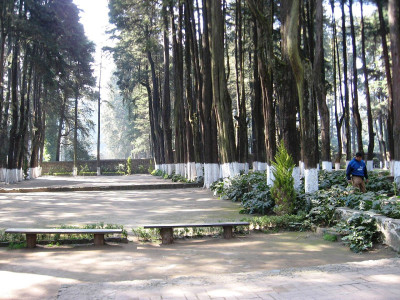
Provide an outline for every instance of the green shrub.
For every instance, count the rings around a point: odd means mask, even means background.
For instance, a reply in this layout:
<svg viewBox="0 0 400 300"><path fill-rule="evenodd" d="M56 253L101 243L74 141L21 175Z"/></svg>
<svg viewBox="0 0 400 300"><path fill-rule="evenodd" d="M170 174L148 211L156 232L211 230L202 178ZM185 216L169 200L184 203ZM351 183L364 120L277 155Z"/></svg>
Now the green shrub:
<svg viewBox="0 0 400 300"><path fill-rule="evenodd" d="M294 187L294 180L292 175L293 171L295 165L292 158L287 151L285 147L283 142L281 142L278 148L277 154L275 156L275 161L272 162L273 169L274 181L271 191L272 198L275 200L274 212L279 215L292 214L294 211L294 204L296 197L296 193Z"/></svg>
<svg viewBox="0 0 400 300"><path fill-rule="evenodd" d="M336 242L338 240L337 235L326 233L323 235L323 239L327 241L334 242Z"/></svg>
<svg viewBox="0 0 400 300"><path fill-rule="evenodd" d="M127 174L131 175L132 173L132 158L130 157L129 156L126 163L127 169Z"/></svg>
<svg viewBox="0 0 400 300"><path fill-rule="evenodd" d="M346 178L346 174L343 170L328 172L324 170L320 170L318 174L319 190L327 190L331 188L333 186L340 186L344 188L348 185Z"/></svg>
<svg viewBox="0 0 400 300"><path fill-rule="evenodd" d="M377 192L389 194L391 195L394 194L394 188L393 183L388 180L388 173L382 172L377 172L373 171L368 173L369 177L368 183L366 183L366 187L367 191L373 192Z"/></svg>
<svg viewBox="0 0 400 300"><path fill-rule="evenodd" d="M117 172L111 171L113 172L108 171L106 172L102 172L102 175L107 176L124 176L125 174L125 172L115 171Z"/></svg>
<svg viewBox="0 0 400 300"><path fill-rule="evenodd" d="M52 244L57 244L59 241L66 240L93 239L93 235L89 234L37 234L37 241L48 241ZM26 246L26 239L25 234L6 234L3 229L0 233L0 242L9 242L9 249L18 249ZM63 224L55 228L62 229L81 229L79 228L88 229L122 229L122 237L127 238L127 232L122 225L114 224L106 224L106 225L102 222L98 223L92 224L87 224L80 227L76 226L67 225ZM109 236L108 234L104 236Z"/></svg>
<svg viewBox="0 0 400 300"><path fill-rule="evenodd" d="M78 175L83 176L97 176L97 172L86 172L80 171Z"/></svg>
<svg viewBox="0 0 400 300"><path fill-rule="evenodd" d="M56 176L72 176L72 172L62 172L60 173L55 173L51 174L51 175ZM48 174L50 175L50 173Z"/></svg>
<svg viewBox="0 0 400 300"><path fill-rule="evenodd" d="M179 174L177 174L173 173L173 174L168 176L168 179L172 179L173 182L183 182L187 183L191 181L190 180Z"/></svg>
<svg viewBox="0 0 400 300"><path fill-rule="evenodd" d="M82 173L88 173L90 172L89 168L87 164L83 165L81 165L78 174L79 175Z"/></svg>
<svg viewBox="0 0 400 300"><path fill-rule="evenodd" d="M152 241L157 239L159 234L157 229L144 229L143 227L139 227L137 228L133 228L132 231L137 238L141 241Z"/></svg>
<svg viewBox="0 0 400 300"><path fill-rule="evenodd" d="M221 179L214 182L210 185L210 190L214 192L214 195L216 195L220 196L221 199L223 197L221 196L224 192L225 182Z"/></svg>
<svg viewBox="0 0 400 300"><path fill-rule="evenodd" d="M162 170L158 169L157 170L153 170L151 173L151 175L156 176L164 176L164 172Z"/></svg>
<svg viewBox="0 0 400 300"><path fill-rule="evenodd" d="M324 204L319 206L313 207L307 215L308 220L312 225L321 226L329 226L333 225L336 221L334 218L335 208L334 206L328 204Z"/></svg>
<svg viewBox="0 0 400 300"><path fill-rule="evenodd" d="M338 223L337 227L337 231L346 235L342 238L342 241L349 245L351 250L356 253L370 249L374 243L380 241L380 233L377 228L376 220L370 216L365 214L355 214L345 222Z"/></svg>
<svg viewBox="0 0 400 300"><path fill-rule="evenodd" d="M393 197L393 198L385 200L383 200L379 211L378 212L382 213L382 214L391 218L393 218L400 219L400 198L398 197Z"/></svg>
<svg viewBox="0 0 400 300"><path fill-rule="evenodd" d="M282 230L298 230L307 229L304 223L305 219L306 219L305 215L283 215L279 216L265 216L248 218L244 218L242 221L250 222L251 226L255 229L262 230L271 230L275 231Z"/></svg>
<svg viewBox="0 0 400 300"><path fill-rule="evenodd" d="M139 174L143 174L146 173L146 169L143 165L139 165L137 169L137 171Z"/></svg>
<svg viewBox="0 0 400 300"><path fill-rule="evenodd" d="M275 203L271 196L270 189L266 182L266 174L262 172L249 172L248 174L238 175L232 178L228 178L214 182L211 186L211 190L222 199L228 199L235 202L241 202L242 208L241 213L256 214L265 214L272 213L272 208L274 207Z"/></svg>

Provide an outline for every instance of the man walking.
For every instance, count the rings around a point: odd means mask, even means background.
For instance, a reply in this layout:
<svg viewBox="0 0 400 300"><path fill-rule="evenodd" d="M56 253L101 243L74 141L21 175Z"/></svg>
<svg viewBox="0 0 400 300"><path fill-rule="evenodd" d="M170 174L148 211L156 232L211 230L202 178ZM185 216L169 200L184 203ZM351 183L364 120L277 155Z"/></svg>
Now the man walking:
<svg viewBox="0 0 400 300"><path fill-rule="evenodd" d="M368 176L365 162L362 159L362 154L361 152L357 152L355 156L349 163L347 167L346 173L347 181L362 192L365 193L366 191L364 179L364 177L367 183L368 181Z"/></svg>

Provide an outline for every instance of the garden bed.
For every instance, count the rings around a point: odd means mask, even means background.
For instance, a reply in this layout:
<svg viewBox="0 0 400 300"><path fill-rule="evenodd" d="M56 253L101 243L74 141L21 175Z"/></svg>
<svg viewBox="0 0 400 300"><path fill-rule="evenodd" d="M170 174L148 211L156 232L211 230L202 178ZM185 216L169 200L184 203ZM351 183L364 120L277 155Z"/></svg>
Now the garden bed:
<svg viewBox="0 0 400 300"><path fill-rule="evenodd" d="M382 234L384 238L383 242L394 250L400 253L400 220L387 217L381 214L376 213L371 211L365 211L362 213L367 214L375 219L378 229ZM360 213L360 211L348 208L342 207L338 207L340 208L336 208L336 216L342 220L346 221L347 220L355 215Z"/></svg>

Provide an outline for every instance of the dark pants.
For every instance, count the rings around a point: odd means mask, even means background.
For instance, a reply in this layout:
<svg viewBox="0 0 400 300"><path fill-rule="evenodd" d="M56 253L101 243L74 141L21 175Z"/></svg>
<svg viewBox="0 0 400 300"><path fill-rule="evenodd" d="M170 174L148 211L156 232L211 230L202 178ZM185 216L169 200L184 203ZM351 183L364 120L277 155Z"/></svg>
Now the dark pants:
<svg viewBox="0 0 400 300"><path fill-rule="evenodd" d="M358 188L361 192L365 193L366 191L365 183L362 177L356 176L352 176L352 183L353 187Z"/></svg>

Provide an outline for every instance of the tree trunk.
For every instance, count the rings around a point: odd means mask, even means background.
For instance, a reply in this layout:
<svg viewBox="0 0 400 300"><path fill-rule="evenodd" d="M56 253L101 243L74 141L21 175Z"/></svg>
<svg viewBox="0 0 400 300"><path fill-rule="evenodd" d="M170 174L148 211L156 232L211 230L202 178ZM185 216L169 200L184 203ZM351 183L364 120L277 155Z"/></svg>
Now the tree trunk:
<svg viewBox="0 0 400 300"><path fill-rule="evenodd" d="M337 36L335 16L334 9L334 1L331 1L332 21L333 37L332 41L333 47L332 45L333 51L333 78L334 82L333 85L334 91L334 95L335 103L334 101L335 115L335 120L336 128L338 143L338 150L337 155L335 159L335 169L337 170L340 166L342 155L343 150L342 145L342 126L345 114L343 113L339 119L338 107L337 98L338 100L337 93L337 72L339 77L339 82L341 82L341 76L339 60L339 48L337 40ZM340 94L340 102L342 106L342 111L345 112L343 101L343 96L341 84L339 88Z"/></svg>
<svg viewBox="0 0 400 300"><path fill-rule="evenodd" d="M281 83L278 86L279 101L278 105L279 111L279 115L278 119L279 123L280 134L279 138L284 142L285 147L290 155L292 156L296 165L298 165L301 158L300 143L300 132L297 128L297 116L299 109L297 86L296 85L288 54L286 31L286 20L288 12L288 2L283 2L281 9L281 18L282 24L281 29L282 43L281 41L282 64L280 67L282 76L277 81Z"/></svg>
<svg viewBox="0 0 400 300"><path fill-rule="evenodd" d="M182 18L183 14L182 3L179 4L178 29L176 28L172 3L170 7L171 22L172 38L173 60L174 82L174 111L175 145L175 164L180 167L184 162L184 134L185 130L184 118L183 95L183 68L182 23ZM179 174L184 175L183 170L179 169L175 171ZM179 31L177 36L177 29Z"/></svg>
<svg viewBox="0 0 400 300"><path fill-rule="evenodd" d="M254 91L254 97L252 100L252 138L253 158L254 162L259 163L266 163L266 156L265 137L263 123L264 125L264 117L262 111L262 93L261 86L260 75L258 71L258 49L259 45L258 40L256 19L257 18L253 17L254 22L253 31L254 55L253 71ZM258 166L254 166L253 169L261 170Z"/></svg>
<svg viewBox="0 0 400 300"><path fill-rule="evenodd" d="M32 68L28 61L30 56L30 49L26 47L28 45L25 45L25 53L23 65L22 70L22 76L20 94L20 120L18 137L16 142L17 148L16 158L18 162L17 163L17 169L23 169L23 158L25 157L27 148L26 149L25 140L26 135L30 108L28 82L31 78ZM29 65L29 75L28 72L28 63Z"/></svg>
<svg viewBox="0 0 400 300"><path fill-rule="evenodd" d="M394 176L396 177L400 176L400 106L400 4L398 0L389 0L388 12L389 18L390 37L391 45L392 62L393 90L393 116L397 116L393 120L393 140L394 142L393 147L394 153L392 160L395 161L394 170Z"/></svg>
<svg viewBox="0 0 400 300"><path fill-rule="evenodd" d="M8 173L6 180L6 183L14 183L18 181L17 173L17 147L18 125L19 116L18 111L18 79L19 51L20 47L19 43L19 39L17 36L14 41L13 51L12 56L12 62L10 83L11 87L11 107L12 115L11 126L9 136L8 162L7 167L9 175Z"/></svg>
<svg viewBox="0 0 400 300"><path fill-rule="evenodd" d="M162 106L162 116L163 128L165 156L165 163L169 165L173 163L172 140L172 133L170 117L171 113L170 87L169 68L170 63L169 56L169 46L168 21L167 8L165 3L163 3L163 20L164 26L163 30L164 52L164 81L163 85ZM170 167L168 174L172 174L172 170Z"/></svg>
<svg viewBox="0 0 400 300"><path fill-rule="evenodd" d="M376 131L377 133L380 150L383 161L386 162L387 160L387 149L384 134L384 125L382 113L380 110L378 116L376 123Z"/></svg>
<svg viewBox="0 0 400 300"><path fill-rule="evenodd" d="M185 85L186 101L184 106L185 110L186 138L185 140L186 144L186 158L185 162L187 163L187 177L192 180L196 177L195 170L194 135L194 122L195 122L193 113L194 107L194 103L192 85L192 72L191 55L194 55L191 52L191 39L190 30L191 32L190 15L188 9L188 5L185 5L184 15L185 35L185 64L186 68L185 79Z"/></svg>
<svg viewBox="0 0 400 300"><path fill-rule="evenodd" d="M349 96L347 66L347 49L346 32L346 28L345 15L344 8L345 0L341 0L342 22L342 41L343 63L343 83L344 89L345 111L345 121L346 149L346 160L350 161L352 157L351 144L351 140L350 113Z"/></svg>
<svg viewBox="0 0 400 300"><path fill-rule="evenodd" d="M77 174L77 167L78 169L77 160L78 160L77 155L77 149L78 151L77 144L78 124L78 99L79 95L78 91L75 91L75 102L74 121L74 135L73 144L74 151L73 162L73 175L76 176ZM32 153L32 157L34 157L33 155Z"/></svg>
<svg viewBox="0 0 400 300"><path fill-rule="evenodd" d="M39 76L35 76L34 82L33 101L33 125L37 130L33 133L32 144L32 150L30 163L30 167L34 174L34 177L37 177L37 172L36 171L39 164L40 147L41 147L44 131L43 119L42 115L43 113L41 101L41 80ZM76 153L75 146L77 149L77 144L75 140L75 135L74 137L74 159ZM76 110L77 110L78 93L77 91L75 95L76 106ZM75 126L77 127L77 111L76 111L75 116L76 118L76 122ZM76 166L75 161L74 162L74 166ZM75 134L77 134L77 128Z"/></svg>
<svg viewBox="0 0 400 300"><path fill-rule="evenodd" d="M213 102L212 72L211 67L211 54L210 49L209 28L210 20L209 9L206 9L206 5L211 5L204 0L203 1L203 8L202 12L203 20L202 53L202 77L203 81L202 92L202 101L203 119L202 124L203 130L203 137L204 167L204 185L208 188L212 182L216 181L219 177L218 153L217 132L215 106Z"/></svg>
<svg viewBox="0 0 400 300"><path fill-rule="evenodd" d="M237 116L235 116L237 123L237 157L239 163L247 163L248 151L248 145L246 111L246 106L244 68L244 61L242 29L242 7L241 0L236 0L236 29L235 58L236 74L237 96Z"/></svg>
<svg viewBox="0 0 400 300"><path fill-rule="evenodd" d="M11 93L11 86L12 85L8 84L7 91L2 112L3 116L2 122L0 124L0 140L3 146L0 149L0 168L7 169L7 157L9 141L9 137L7 133L7 128L9 116L10 101ZM7 65L8 78L12 78L12 61L9 61ZM12 50L12 46L11 39L9 39L8 55L10 55Z"/></svg>
<svg viewBox="0 0 400 300"><path fill-rule="evenodd" d="M330 121L329 110L326 103L325 82L324 59L323 36L323 5L322 0L317 0L316 3L315 32L316 38L315 49L314 64L313 68L315 93L317 99L318 109L321 121L321 156L322 162L331 163L330 146Z"/></svg>
<svg viewBox="0 0 400 300"><path fill-rule="evenodd" d="M257 20L257 28L258 46L257 50L258 62L258 72L260 77L262 92L265 135L266 155L267 164L270 165L276 153L276 137L275 112L273 98L273 46L272 34L273 26L273 3L270 1L264 5L262 1L247 0L248 5L253 15ZM270 179L272 172L268 172L267 176L267 180L269 184L273 183Z"/></svg>
<svg viewBox="0 0 400 300"><path fill-rule="evenodd" d="M365 40L365 29L363 13L363 0L360 1L361 7L361 32L362 54L364 80L367 110L368 132L369 139L367 157L368 160L372 161L374 153L374 148L375 134L373 128L373 123L371 105L371 99L370 94L368 74L366 57Z"/></svg>
<svg viewBox="0 0 400 300"><path fill-rule="evenodd" d="M386 38L387 34L386 26L385 21L383 15L383 0L376 0L377 6L378 8L380 32L382 41L382 46L385 68L386 79L388 90L388 116L387 120L388 136L388 144L387 146L389 154L389 160L393 157L394 153L394 149L393 147L394 143L393 138L393 89L391 73L390 67L389 52Z"/></svg>
<svg viewBox="0 0 400 300"><path fill-rule="evenodd" d="M155 133L153 117L153 111L152 94L150 85L148 77L146 77L144 82L141 82L141 85L145 87L147 92L148 102L149 112L150 132L150 144L151 152L154 156L154 159L157 164L156 156L159 149L158 144L156 148L154 144L158 142L157 141Z"/></svg>
<svg viewBox="0 0 400 300"><path fill-rule="evenodd" d="M60 161L61 146L61 142L63 134L62 131L65 118L65 113L66 105L68 97L68 94L65 90L64 93L61 107L59 112L60 114L58 125L57 142L56 148L56 152L55 161Z"/></svg>
<svg viewBox="0 0 400 300"><path fill-rule="evenodd" d="M190 44L191 58L192 62L194 79L193 100L192 110L191 112L194 148L194 153L196 165L196 170L197 176L203 176L202 172L202 168L199 167L199 163L204 163L204 157L202 149L201 124L200 120L202 117L202 81L200 68L199 55L199 48L197 39L196 28L196 22L194 14L193 0L186 0L186 4L188 12L189 22L188 35L189 33Z"/></svg>
<svg viewBox="0 0 400 300"><path fill-rule="evenodd" d="M164 144L160 118L161 110L159 91L159 80L156 74L155 64L150 51L147 51L147 56L150 66L151 75L152 83L152 105L153 119L155 135L154 148L155 154L156 164L161 165L165 163L164 156Z"/></svg>
<svg viewBox="0 0 400 300"><path fill-rule="evenodd" d="M299 27L300 5L299 1L295 1L290 4L285 1L286 11L286 21L285 25L286 33L286 42L288 55L292 68L296 83L298 93L299 101L301 125L301 144L304 151L303 159L305 167L305 192L311 192L318 189L317 163L316 143L317 143L315 129L316 127L314 114L316 110L316 106L312 92L313 86L310 62L302 61L299 50ZM308 90L304 91L306 87Z"/></svg>
<svg viewBox="0 0 400 300"><path fill-rule="evenodd" d="M353 93L353 102L352 104L353 116L356 128L357 136L357 152L363 152L362 131L362 126L361 119L359 111L358 98L358 80L357 63L356 65L357 60L356 41L354 24L353 11L352 13L353 7L353 0L349 0L350 21L351 27L352 44L353 56L353 84L354 88Z"/></svg>
<svg viewBox="0 0 400 300"><path fill-rule="evenodd" d="M209 5L207 5L208 12L209 17L211 14L211 25L212 31L210 32L211 42L211 55L213 98L217 111L217 121L219 140L219 145L221 161L224 165L236 162L235 151L235 143L232 114L232 102L228 92L227 85L224 62L224 19L222 13L220 0L209 0ZM231 170L222 175L229 176L233 174Z"/></svg>

